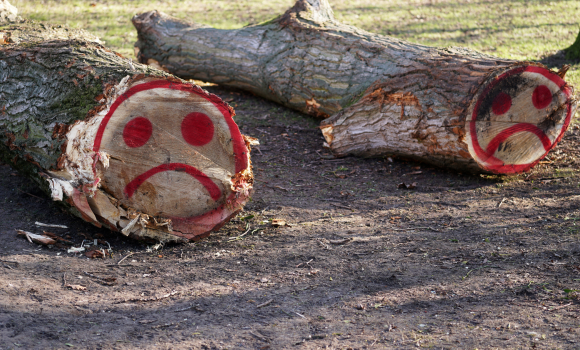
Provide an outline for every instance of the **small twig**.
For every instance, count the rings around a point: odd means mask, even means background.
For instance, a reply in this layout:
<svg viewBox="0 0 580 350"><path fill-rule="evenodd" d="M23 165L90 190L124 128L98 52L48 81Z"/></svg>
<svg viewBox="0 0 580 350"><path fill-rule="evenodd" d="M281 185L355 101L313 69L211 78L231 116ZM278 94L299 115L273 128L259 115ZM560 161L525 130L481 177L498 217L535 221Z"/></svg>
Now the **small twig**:
<svg viewBox="0 0 580 350"><path fill-rule="evenodd" d="M299 313L294 311L295 314L305 319L307 318L303 315Z"/></svg>
<svg viewBox="0 0 580 350"><path fill-rule="evenodd" d="M66 272L64 272L63 277L63 286L66 286L67 285L66 278Z"/></svg>
<svg viewBox="0 0 580 350"><path fill-rule="evenodd" d="M337 158L332 155L322 155L318 150L314 151L318 154L321 159L329 160Z"/></svg>
<svg viewBox="0 0 580 350"><path fill-rule="evenodd" d="M549 311L555 311L569 306L573 304L572 302L570 303L556 307Z"/></svg>
<svg viewBox="0 0 580 350"><path fill-rule="evenodd" d="M296 266L296 268L298 268L305 264L308 265L310 265L308 264L314 260L312 259L309 260L309 261L305 263L301 263Z"/></svg>
<svg viewBox="0 0 580 350"><path fill-rule="evenodd" d="M136 255L136 252L132 252L130 253L121 259L117 262L117 265L120 265L120 263L130 256L134 255L135 253Z"/></svg>
<svg viewBox="0 0 580 350"><path fill-rule="evenodd" d="M45 227L57 228L68 229L68 227L64 225L52 224L47 224L36 221L35 224L36 226Z"/></svg>
<svg viewBox="0 0 580 350"><path fill-rule="evenodd" d="M504 197L499 203L497 207L500 208L502 204L503 204L506 199L506 197Z"/></svg>
<svg viewBox="0 0 580 350"><path fill-rule="evenodd" d="M353 208L346 206L345 206L338 204L333 203L329 203L330 205L341 208L350 210Z"/></svg>
<svg viewBox="0 0 580 350"><path fill-rule="evenodd" d="M332 250L332 248L323 242L319 239L316 241L324 248L328 250Z"/></svg>
<svg viewBox="0 0 580 350"><path fill-rule="evenodd" d="M11 264L15 264L17 267L19 264L19 263L15 261L11 261L0 259L0 262Z"/></svg>
<svg viewBox="0 0 580 350"><path fill-rule="evenodd" d="M92 274L85 271L82 272L88 276L94 278L100 281L101 283L102 284L111 286L116 284L116 278L112 277L100 277Z"/></svg>
<svg viewBox="0 0 580 350"><path fill-rule="evenodd" d="M330 243L334 245L341 245L349 242L353 239L349 238L342 238L344 239L333 240L329 240Z"/></svg>
<svg viewBox="0 0 580 350"><path fill-rule="evenodd" d="M240 239L247 235L249 232L250 234L250 228L248 223L247 225L247 229L242 235L235 237L229 239L228 241L232 241ZM251 231L251 234L253 234L258 231L262 229L258 228Z"/></svg>
<svg viewBox="0 0 580 350"><path fill-rule="evenodd" d="M412 227L414 228L397 229L391 229L394 231L408 231L418 229L429 229L436 232L438 232L440 231L431 227Z"/></svg>
<svg viewBox="0 0 580 350"><path fill-rule="evenodd" d="M194 305L191 305L191 306L184 308L173 311L176 312L181 312L185 311L192 310L192 309L199 312L205 312L205 310L201 309Z"/></svg>
<svg viewBox="0 0 580 350"><path fill-rule="evenodd" d="M274 299L271 299L263 303L256 306L256 308L261 308L266 306L272 303Z"/></svg>
<svg viewBox="0 0 580 350"><path fill-rule="evenodd" d="M279 189L282 190L286 192L289 192L289 190L280 186L267 186L275 189Z"/></svg>
<svg viewBox="0 0 580 350"><path fill-rule="evenodd" d="M43 201L47 199L45 199L40 197L29 193L21 190L17 188L17 190L23 193L36 198L43 200Z"/></svg>
<svg viewBox="0 0 580 350"><path fill-rule="evenodd" d="M467 274L463 277L462 276L462 280L465 280L471 273L472 272L476 270L479 270L485 268L493 268L493 266L491 266L485 265L487 266L483 266L469 270Z"/></svg>
<svg viewBox="0 0 580 350"><path fill-rule="evenodd" d="M260 340L264 341L265 342L269 342L269 340L268 339L264 337L254 333L250 331L249 333Z"/></svg>
<svg viewBox="0 0 580 350"><path fill-rule="evenodd" d="M246 223L246 231L241 235L231 238L228 239L229 241L236 240L244 236L248 233L249 233L250 229L250 227L249 223Z"/></svg>

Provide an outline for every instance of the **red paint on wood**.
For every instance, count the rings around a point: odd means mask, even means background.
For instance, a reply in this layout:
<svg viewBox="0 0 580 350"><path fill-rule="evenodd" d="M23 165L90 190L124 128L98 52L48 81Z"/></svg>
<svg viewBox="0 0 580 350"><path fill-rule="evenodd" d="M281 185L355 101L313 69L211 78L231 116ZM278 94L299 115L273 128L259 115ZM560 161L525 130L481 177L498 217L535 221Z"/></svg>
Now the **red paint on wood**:
<svg viewBox="0 0 580 350"><path fill-rule="evenodd" d="M212 199L216 202L221 196L221 191L217 185L205 174L194 167L186 164L178 163L168 163L170 164L165 164L155 167L140 175L127 184L124 191L125 194L129 199L139 187L150 177L161 172L172 171L185 172L198 180L206 189L209 193Z"/></svg>
<svg viewBox="0 0 580 350"><path fill-rule="evenodd" d="M545 108L552 103L553 97L552 98L552 93L548 87L544 85L540 85L535 88L532 95L532 100L533 104L537 109L541 109Z"/></svg>
<svg viewBox="0 0 580 350"><path fill-rule="evenodd" d="M140 147L146 144L152 134L153 128L151 122L147 118L141 117L137 117L128 122L124 128L123 133L123 138L128 147L135 148Z"/></svg>
<svg viewBox="0 0 580 350"><path fill-rule="evenodd" d="M492 109L494 114L499 115L501 115L507 112L510 108L512 104L512 100L510 96L504 92L500 92L495 98L492 104Z"/></svg>
<svg viewBox="0 0 580 350"><path fill-rule="evenodd" d="M205 114L197 112L194 112L187 115L183 120L181 124L181 129L182 135L186 142L194 146L202 146L208 143L212 140L214 133L214 126L212 120Z"/></svg>
<svg viewBox="0 0 580 350"><path fill-rule="evenodd" d="M493 155L501 143L500 140L504 140L515 133L507 129L503 131L491 141L486 150L482 149L478 142L477 135L476 124L480 106L487 94L502 80L514 75L526 72L541 74L542 75L557 85L564 94L569 98L571 95L571 91L564 80L556 74L545 68L534 66L526 66L513 69L500 75L490 84L486 87L480 96L473 110L472 117L469 123L470 133L472 145L478 159L484 163L480 165L485 169L497 173L502 173L506 174L519 173L530 169L546 156L549 151L560 141L568 127L571 119L571 101L567 105L567 114L561 132L554 141L547 144L545 139L535 131L527 126L522 128L528 130L521 130L533 133L540 138L546 152L534 162L526 164L505 164L502 160L497 158ZM542 135L547 138L544 132L540 130ZM494 143L491 148L492 141Z"/></svg>
<svg viewBox="0 0 580 350"><path fill-rule="evenodd" d="M522 132L530 132L536 135L540 140L545 150L548 151L551 146L551 141L548 137L543 130L532 124L526 123L519 123L508 128L503 130L490 141L487 147L486 152L488 155L492 155L496 152L500 145L504 142L511 136L517 133Z"/></svg>
<svg viewBox="0 0 580 350"><path fill-rule="evenodd" d="M229 128L232 140L235 162L235 169L236 173L248 168L248 158L246 145L236 124L233 119L228 107L220 98L213 94L209 94L197 86L186 84L176 83L164 80L159 80L140 84L134 86L118 97L112 105L110 109L101 122L97 131L93 147L93 151L98 152L100 148L103 135L107 125L110 119L120 104L136 93L150 89L161 88L171 89L193 93L204 98L212 103L222 114Z"/></svg>
<svg viewBox="0 0 580 350"><path fill-rule="evenodd" d="M98 152L101 146L102 139L108 123L118 107L125 101L136 93L150 89L163 88L190 92L202 97L210 102L220 111L226 122L230 132L235 164L235 172L238 173L248 168L249 164L247 146L237 126L232 117L235 112L218 97L203 90L197 86L193 85L176 83L162 80L135 85L115 100L110 109L101 122L95 138L93 151ZM174 234L189 239L199 239L208 235L211 231L220 227L238 212L248 198L249 194L247 190L242 190L230 194L219 207L201 215L190 217L170 217L173 222ZM190 165L177 163L170 163L155 167L134 179L125 187L124 192L127 197L131 197L135 192L147 179L156 174L165 171L183 171L197 179L205 188L214 201L219 200L222 195L221 190L207 175ZM186 132L183 139L196 139L191 132ZM201 142L198 137L196 143L205 142L203 138L208 136L201 136ZM212 139L215 130L212 122L211 127ZM186 128L188 124L197 124L189 120L185 122ZM205 135L209 134L207 124Z"/></svg>

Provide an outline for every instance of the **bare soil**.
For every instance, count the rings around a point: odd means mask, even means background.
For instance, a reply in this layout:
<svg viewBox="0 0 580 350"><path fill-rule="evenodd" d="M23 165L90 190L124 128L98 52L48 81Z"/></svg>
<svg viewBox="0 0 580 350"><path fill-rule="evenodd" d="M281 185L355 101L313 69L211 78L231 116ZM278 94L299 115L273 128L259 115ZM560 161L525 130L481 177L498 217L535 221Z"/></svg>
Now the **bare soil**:
<svg viewBox="0 0 580 350"><path fill-rule="evenodd" d="M236 108L242 132L259 138L262 145L251 152L257 182L252 200L238 217L207 239L184 245L147 246L64 214L49 198L7 166L0 166L0 344L0 349L399 349L422 347L437 349L580 349L580 291L580 173L580 129L574 123L557 149L531 173L508 177L462 174L399 159L334 159L321 147L323 140L316 120L242 92L209 87ZM112 257L91 260L83 254L68 254L65 246L48 248L32 244L16 234L16 228L41 233L35 222L66 225L69 229L43 228L79 245L98 239L99 247L112 247ZM283 219L289 226L272 227L271 219ZM417 185L414 189L398 188L401 183ZM84 286L86 290L73 290L66 285Z"/></svg>

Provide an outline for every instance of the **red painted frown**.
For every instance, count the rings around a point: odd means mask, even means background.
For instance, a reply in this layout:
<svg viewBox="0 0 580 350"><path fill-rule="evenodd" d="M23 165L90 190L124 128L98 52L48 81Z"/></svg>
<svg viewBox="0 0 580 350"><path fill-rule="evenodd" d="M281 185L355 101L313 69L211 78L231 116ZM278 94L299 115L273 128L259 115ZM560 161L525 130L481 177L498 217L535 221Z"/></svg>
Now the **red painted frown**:
<svg viewBox="0 0 580 350"><path fill-rule="evenodd" d="M570 121L572 108L569 99L572 92L565 82L556 74L543 67L526 66L513 69L502 74L486 87L480 96L473 110L469 125L471 146L478 160L482 162L485 169L500 173L515 173L524 171L529 169L539 162L555 145L561 138ZM532 103L537 110L541 110L551 105L554 101L555 94L561 94L568 99L566 113L562 122L561 130L554 140L550 139L546 133L538 125L524 122L512 123L509 116L501 117L512 108L512 97L503 91L497 92L491 103L491 110L496 117L500 117L499 122L505 121L506 128L502 130L490 129L498 132L490 138L485 149L480 145L478 131L476 126L479 118L483 118L486 113L485 109L480 110L486 97L499 89L500 82L524 74L534 77L534 81L544 79L546 85L542 84L535 87L529 99L520 99L516 108L522 108L523 104ZM529 133L535 135L543 146L543 154L530 162L525 164L510 164L497 157L496 151L514 134ZM483 128L481 132L485 135L487 129ZM485 123L489 121L481 120Z"/></svg>

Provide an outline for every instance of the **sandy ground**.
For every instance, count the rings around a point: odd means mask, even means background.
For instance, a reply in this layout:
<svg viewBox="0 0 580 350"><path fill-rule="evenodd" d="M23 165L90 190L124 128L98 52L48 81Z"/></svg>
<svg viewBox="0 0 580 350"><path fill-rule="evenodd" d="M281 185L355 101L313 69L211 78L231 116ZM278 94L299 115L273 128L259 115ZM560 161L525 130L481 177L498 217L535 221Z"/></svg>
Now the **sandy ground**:
<svg viewBox="0 0 580 350"><path fill-rule="evenodd" d="M242 132L259 138L262 145L252 152L256 181L254 198L239 216L209 238L196 243L155 247L133 242L64 214L50 199L6 166L0 166L0 317L0 349L401 349L423 347L434 349L572 349L580 347L579 293L580 285L579 239L580 227L579 151L580 131L575 123L549 158L530 173L512 177L501 177L461 174L399 159L327 159L316 120L244 93L212 87L208 88L235 106ZM41 233L35 222L67 225L68 229L44 228L78 245L98 238L100 247L112 247L112 257L97 260L69 253L63 248L37 246L16 235L16 228ZM290 226L272 228L271 219L284 219ZM418 184L414 190L397 188L401 182ZM73 290L66 285L81 286L87 290Z"/></svg>

